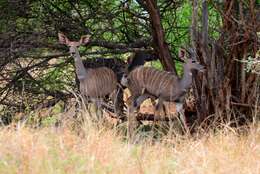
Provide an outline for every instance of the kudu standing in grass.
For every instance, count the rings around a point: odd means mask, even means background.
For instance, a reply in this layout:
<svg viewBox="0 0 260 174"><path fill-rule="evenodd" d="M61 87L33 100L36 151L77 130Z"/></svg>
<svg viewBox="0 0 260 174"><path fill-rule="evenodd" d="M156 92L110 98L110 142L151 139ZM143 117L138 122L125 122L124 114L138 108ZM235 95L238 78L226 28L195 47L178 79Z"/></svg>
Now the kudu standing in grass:
<svg viewBox="0 0 260 174"><path fill-rule="evenodd" d="M89 35L82 36L80 40L78 42L74 41L70 41L64 34L60 33L58 35L59 38L59 42L68 46L69 47L69 51L71 55L74 59L77 77L80 83L80 91L84 99L88 101L94 102L99 107L105 104L103 100L104 98L108 96L112 99L115 106L115 111L117 115L121 114L121 108L119 108L119 106L117 102L116 95L118 88L117 78L115 73L110 69L106 67L92 68L85 68L79 53L78 48L81 45L85 45L89 43L90 37Z"/></svg>
<svg viewBox="0 0 260 174"><path fill-rule="evenodd" d="M187 59L187 54L186 50L182 49L179 52L179 57L185 61L185 63L183 67L184 71L183 77L181 78L170 72L162 71L156 69L151 67L140 66L136 68L128 74L127 79L123 80L129 89L131 93L131 99L132 103L129 110L129 115L128 117L129 121L128 126L129 136L131 137L133 133L135 125L136 119L134 115L134 111L140 106L142 102L148 98L158 99L156 106L156 111L163 109L165 114L165 109L163 105L163 101L173 102L177 102L176 107L178 112L182 109L182 105L184 100L184 96L190 87L192 83L192 74L191 70L197 70L201 71L205 68L195 60L191 59ZM188 128L186 124L186 120L182 113L181 118L186 129Z"/></svg>

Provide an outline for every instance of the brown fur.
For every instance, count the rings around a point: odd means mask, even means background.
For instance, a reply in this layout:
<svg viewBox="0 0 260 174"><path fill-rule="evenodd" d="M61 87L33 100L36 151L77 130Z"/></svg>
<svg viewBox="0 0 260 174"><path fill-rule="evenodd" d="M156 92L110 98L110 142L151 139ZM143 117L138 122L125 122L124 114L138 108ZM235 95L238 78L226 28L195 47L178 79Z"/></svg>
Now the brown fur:
<svg viewBox="0 0 260 174"><path fill-rule="evenodd" d="M143 94L143 92L144 88L146 92L157 97L161 96L167 98L167 100L172 101L170 100L175 100L177 96L173 96L175 95L171 93L174 89L177 94L179 89L178 83L176 83L179 79L171 73L169 72L157 70L157 69L149 67L144 67L140 66L132 71L129 75L128 78L128 87L131 92L131 95L135 97L139 96Z"/></svg>
<svg viewBox="0 0 260 174"><path fill-rule="evenodd" d="M87 78L83 79L81 83L80 81L80 91L86 96L92 98L103 97L110 94L115 90L117 89L117 78L114 72L110 69L105 67L100 67L102 68L88 69L87 70Z"/></svg>

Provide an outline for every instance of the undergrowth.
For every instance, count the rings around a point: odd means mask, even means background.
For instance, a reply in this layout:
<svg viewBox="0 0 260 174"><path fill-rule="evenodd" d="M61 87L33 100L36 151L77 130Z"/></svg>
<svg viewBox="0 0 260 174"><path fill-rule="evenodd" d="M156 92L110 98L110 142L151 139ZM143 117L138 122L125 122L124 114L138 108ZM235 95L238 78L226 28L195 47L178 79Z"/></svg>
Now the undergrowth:
<svg viewBox="0 0 260 174"><path fill-rule="evenodd" d="M173 128L168 128L167 131L155 125L153 129L142 129L137 132L135 143L129 143L126 137L125 123L117 125L113 120L97 120L93 116L91 120L89 113L83 113L81 117L76 118L65 114L59 115L60 123L56 124L52 122L37 127L27 124L26 121L20 122L0 129L0 173L31 173L35 174L40 173L56 174L63 173L148 173L200 173L198 174L207 173L260 173L260 124L249 125L244 133L228 126L224 126L206 133L201 132L194 135L185 135L175 132Z"/></svg>

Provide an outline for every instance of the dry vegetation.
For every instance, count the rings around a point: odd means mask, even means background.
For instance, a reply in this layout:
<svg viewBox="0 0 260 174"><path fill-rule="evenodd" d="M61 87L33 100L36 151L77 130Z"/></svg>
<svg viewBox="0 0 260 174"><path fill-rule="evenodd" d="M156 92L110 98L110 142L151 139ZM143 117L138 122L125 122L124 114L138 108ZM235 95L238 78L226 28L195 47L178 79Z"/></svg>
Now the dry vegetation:
<svg viewBox="0 0 260 174"><path fill-rule="evenodd" d="M25 124L21 124L14 127L9 127L1 128L0 133L0 173L30 173L35 174L42 173L46 174L73 173L150 173L196 173L200 174L205 173L243 173L247 174L252 173L256 174L260 172L260 125L256 124L246 131L241 131L235 130L229 127L209 133L201 134L192 138L171 133L163 136L156 140L150 136L141 139L139 137L136 144L132 144L128 143L121 128L108 128L105 124L86 121L79 133L71 130L68 123L58 128L51 126L34 129Z"/></svg>

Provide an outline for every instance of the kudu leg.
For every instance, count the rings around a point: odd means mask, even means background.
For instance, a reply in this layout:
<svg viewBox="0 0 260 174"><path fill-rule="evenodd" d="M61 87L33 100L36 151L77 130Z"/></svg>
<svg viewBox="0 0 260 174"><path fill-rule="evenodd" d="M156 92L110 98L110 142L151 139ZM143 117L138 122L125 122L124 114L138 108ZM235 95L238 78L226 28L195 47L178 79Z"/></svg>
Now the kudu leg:
<svg viewBox="0 0 260 174"><path fill-rule="evenodd" d="M104 103L103 99L95 99L97 100L93 100L95 101L93 102L95 107L95 111L97 119L97 120L101 120L103 117L103 113L102 106L105 102Z"/></svg>
<svg viewBox="0 0 260 174"><path fill-rule="evenodd" d="M136 96L138 97L132 96L131 96L129 100L130 100L130 105L128 113L128 136L130 139L130 141L132 137L133 139L134 132L136 128L137 126L138 128L138 120L136 118L136 112L137 114L139 110L141 105L146 99L151 98L153 100L155 100L155 97L147 93L144 93L140 96Z"/></svg>
<svg viewBox="0 0 260 174"><path fill-rule="evenodd" d="M118 87L117 90L114 91L110 96L111 100L112 99L114 106L114 112L118 118L123 118L124 120L123 116L124 118L123 113L124 106L123 95L123 89L120 87Z"/></svg>
<svg viewBox="0 0 260 174"><path fill-rule="evenodd" d="M136 107L134 106L134 102L138 97L131 96L129 100L131 101L130 104L130 106L128 110L128 114L127 119L128 117L127 133L128 138L130 142L133 142L134 134L135 130L138 126L138 122L137 119L136 114L138 111L138 106Z"/></svg>
<svg viewBox="0 0 260 174"><path fill-rule="evenodd" d="M163 110L163 113L165 117L166 115L166 109L163 103L163 99L160 97L159 96L157 104L155 105L155 109L156 111L160 111ZM157 116L157 113L156 114Z"/></svg>
<svg viewBox="0 0 260 174"><path fill-rule="evenodd" d="M129 111L128 118L127 133L128 138L131 143L133 140L135 130L137 126L137 122L136 115L134 107L130 107L128 113Z"/></svg>
<svg viewBox="0 0 260 174"><path fill-rule="evenodd" d="M83 114L82 111L87 112L88 112L88 113L92 118L92 112L91 114L90 107L91 99L85 96L82 96L81 99L80 103L78 100L77 105L78 105L77 109L77 113L81 113L81 115L82 119L85 119L83 115L82 114Z"/></svg>
<svg viewBox="0 0 260 174"><path fill-rule="evenodd" d="M183 105L183 103L176 103L176 109L177 113L181 114L180 115L180 118L183 124L184 128L186 132L189 132L189 128L188 127L186 118L184 114Z"/></svg>

